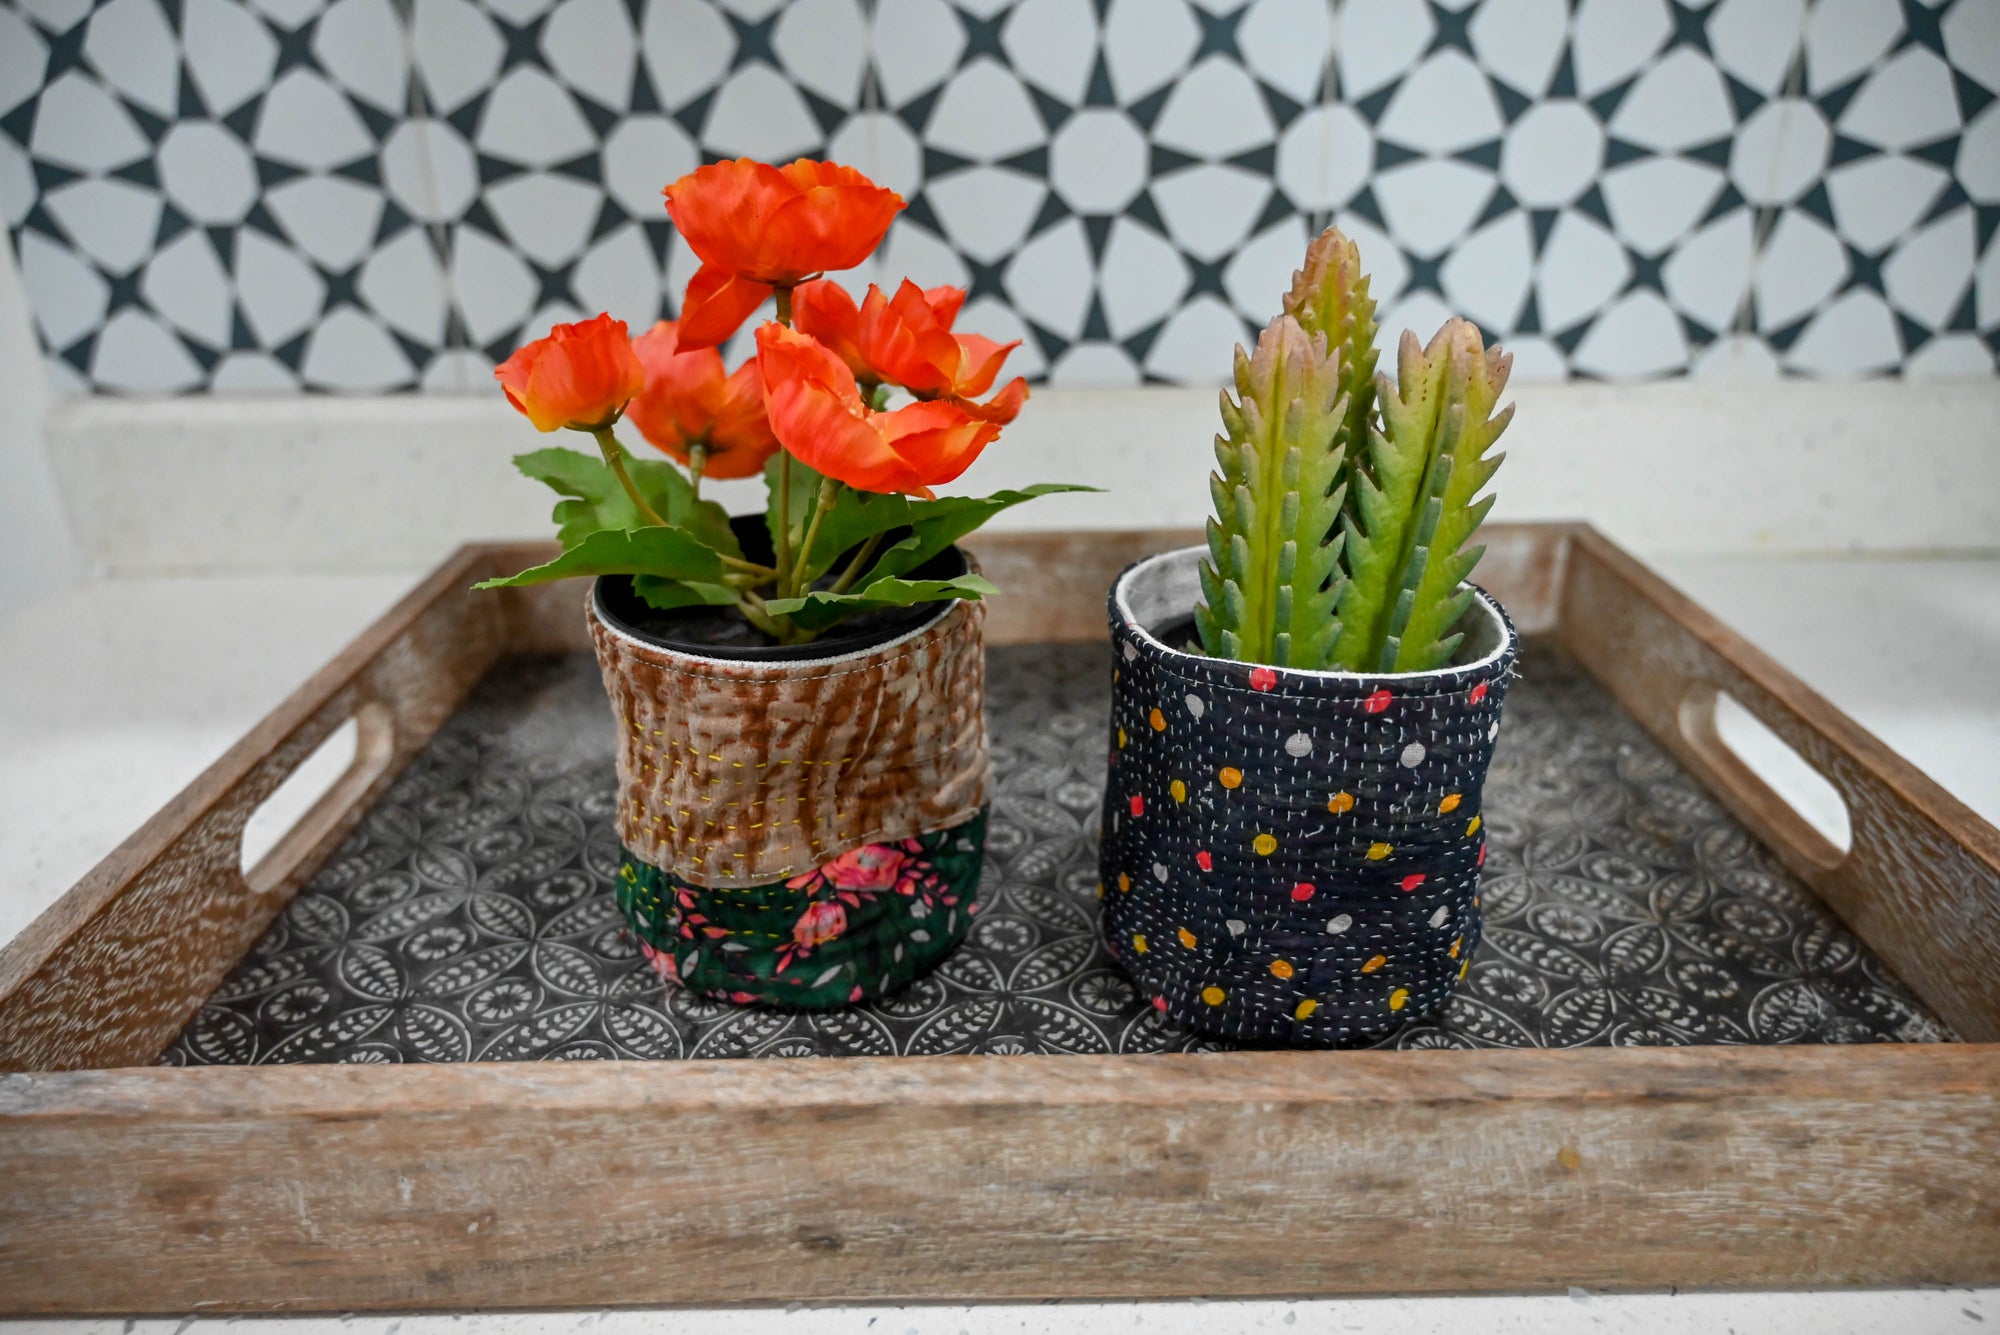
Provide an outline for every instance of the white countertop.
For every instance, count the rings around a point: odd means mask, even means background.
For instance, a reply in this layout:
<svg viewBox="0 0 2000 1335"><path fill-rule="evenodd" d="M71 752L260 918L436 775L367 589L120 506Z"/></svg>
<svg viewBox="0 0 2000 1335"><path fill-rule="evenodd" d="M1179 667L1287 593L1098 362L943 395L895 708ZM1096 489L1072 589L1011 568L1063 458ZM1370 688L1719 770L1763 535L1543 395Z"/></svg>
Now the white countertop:
<svg viewBox="0 0 2000 1335"><path fill-rule="evenodd" d="M9 939L413 583L411 575L115 580L57 593L0 622L0 939ZM874 1331L898 1335L1134 1329L1216 1335L1228 1331L1566 1331L1921 1332L1979 1328L1989 1316L2000 1323L2000 1289L1857 1293L1494 1297L1247 1302L742 1309L411 1317L236 1320L235 1331L281 1326L286 1335L344 1332L549 1332L587 1325L608 1332ZM2000 556L1982 559L1681 557L1656 563L1663 572L1990 821L2000 819ZM175 1335L182 1322L26 1322L54 1330Z"/></svg>

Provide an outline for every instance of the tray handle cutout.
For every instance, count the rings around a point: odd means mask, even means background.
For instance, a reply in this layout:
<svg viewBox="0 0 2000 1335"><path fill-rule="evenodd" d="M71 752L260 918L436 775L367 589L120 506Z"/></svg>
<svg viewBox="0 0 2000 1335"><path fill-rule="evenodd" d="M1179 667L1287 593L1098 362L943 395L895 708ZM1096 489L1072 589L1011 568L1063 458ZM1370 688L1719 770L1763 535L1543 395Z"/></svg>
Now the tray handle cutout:
<svg viewBox="0 0 2000 1335"><path fill-rule="evenodd" d="M334 728L314 750L294 765L275 790L250 814L242 830L239 863L247 885L260 896L274 891L293 875L390 765L396 751L393 711L379 700L363 703L347 720Z"/></svg>
<svg viewBox="0 0 2000 1335"><path fill-rule="evenodd" d="M1813 868L1828 872L1842 865L1853 845L1853 825L1848 806L1839 789L1762 719L1731 694L1708 683L1696 683L1682 696L1677 713L1678 728L1707 782L1724 792L1738 810L1754 817L1770 841Z"/></svg>

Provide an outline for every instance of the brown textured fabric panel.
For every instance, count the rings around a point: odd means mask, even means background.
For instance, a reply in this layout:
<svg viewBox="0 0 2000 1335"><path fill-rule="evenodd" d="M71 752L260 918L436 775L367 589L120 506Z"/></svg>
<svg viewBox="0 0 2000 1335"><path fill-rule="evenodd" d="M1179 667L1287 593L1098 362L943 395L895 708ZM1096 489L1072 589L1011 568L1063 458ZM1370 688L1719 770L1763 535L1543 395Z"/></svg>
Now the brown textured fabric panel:
<svg viewBox="0 0 2000 1335"><path fill-rule="evenodd" d="M695 883L718 886L756 884L798 874L860 844L907 838L968 819L987 802L988 750L984 716L983 606L960 600L939 620L909 639L845 659L777 665L698 659L640 643L611 631L590 611L590 631L620 731L617 758L621 797L617 823L622 841L639 858Z"/></svg>

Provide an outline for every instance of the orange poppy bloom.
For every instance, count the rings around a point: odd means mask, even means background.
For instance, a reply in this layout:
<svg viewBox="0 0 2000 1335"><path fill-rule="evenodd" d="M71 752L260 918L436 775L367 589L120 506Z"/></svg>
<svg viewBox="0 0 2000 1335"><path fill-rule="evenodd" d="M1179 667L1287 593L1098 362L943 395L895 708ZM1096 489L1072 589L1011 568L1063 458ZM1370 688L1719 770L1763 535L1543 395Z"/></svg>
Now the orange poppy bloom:
<svg viewBox="0 0 2000 1335"><path fill-rule="evenodd" d="M867 362L860 348L861 309L845 289L831 280L821 279L799 285L793 293L793 326L815 338L842 358L859 380L881 383L893 380L884 370ZM949 330L965 300L966 290L946 285L923 290L923 296L937 324Z"/></svg>
<svg viewBox="0 0 2000 1335"><path fill-rule="evenodd" d="M554 326L549 335L522 347L493 371L509 401L545 433L565 427L590 431L611 425L644 385L645 373L631 346L626 324L603 313L591 320Z"/></svg>
<svg viewBox="0 0 2000 1335"><path fill-rule="evenodd" d="M758 328L757 340L771 426L785 449L818 472L864 491L905 493L932 499L932 487L955 480L999 433L1000 426L974 419L957 405L944 402L916 402L890 412L869 412L852 372L839 356L808 335L772 322Z"/></svg>
<svg viewBox="0 0 2000 1335"><path fill-rule="evenodd" d="M673 223L703 263L689 285L681 316L681 347L709 347L728 339L777 287L789 288L822 272L854 268L874 251L905 201L850 167L802 158L780 168L746 158L700 167L664 189Z"/></svg>
<svg viewBox="0 0 2000 1335"><path fill-rule="evenodd" d="M951 326L965 295L957 291L955 300L943 302L906 279L891 299L873 284L859 311L858 352L884 378L905 387L920 398L948 399L979 420L1004 424L1016 417L1027 394L1025 378L1017 377L985 405L972 402L991 388L1006 358L1020 341L1002 344L979 335L954 333Z"/></svg>
<svg viewBox="0 0 2000 1335"><path fill-rule="evenodd" d="M706 448L705 476L728 479L755 475L778 446L766 416L762 380L754 358L727 375L720 352L713 348L681 350L676 323L663 320L631 343L645 371L644 387L627 408L627 416L649 443L686 465L691 445Z"/></svg>

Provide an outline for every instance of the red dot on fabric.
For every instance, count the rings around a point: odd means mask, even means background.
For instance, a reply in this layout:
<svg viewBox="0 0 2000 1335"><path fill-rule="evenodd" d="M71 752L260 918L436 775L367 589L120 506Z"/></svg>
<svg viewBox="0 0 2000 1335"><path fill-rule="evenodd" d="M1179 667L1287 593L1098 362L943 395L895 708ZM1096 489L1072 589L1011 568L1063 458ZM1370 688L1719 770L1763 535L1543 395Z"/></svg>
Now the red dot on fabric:
<svg viewBox="0 0 2000 1335"><path fill-rule="evenodd" d="M1156 996L1153 1000L1153 1007L1157 1010L1163 1013L1167 1010L1167 1002L1164 996Z"/></svg>
<svg viewBox="0 0 2000 1335"><path fill-rule="evenodd" d="M1130 798L1129 807L1132 815L1136 817L1144 815L1144 799L1142 795L1135 794Z"/></svg>
<svg viewBox="0 0 2000 1335"><path fill-rule="evenodd" d="M1403 878L1401 882L1401 889L1406 892L1413 891L1424 882L1425 876L1421 874L1412 874Z"/></svg>
<svg viewBox="0 0 2000 1335"><path fill-rule="evenodd" d="M1477 704L1485 698L1488 690L1487 684L1483 682L1474 686L1470 692L1469 697L1470 703Z"/></svg>
<svg viewBox="0 0 2000 1335"><path fill-rule="evenodd" d="M1388 706L1393 698L1390 692L1385 689L1379 689L1365 698L1364 707L1368 713L1375 714L1383 712Z"/></svg>
<svg viewBox="0 0 2000 1335"><path fill-rule="evenodd" d="M1195 859L1199 868L1204 872L1211 871L1213 866L1213 860L1209 850L1198 850Z"/></svg>
<svg viewBox="0 0 2000 1335"><path fill-rule="evenodd" d="M1249 677L1249 682L1253 689L1264 691L1270 690L1277 684L1278 678L1276 672L1267 667L1257 667L1252 670Z"/></svg>
<svg viewBox="0 0 2000 1335"><path fill-rule="evenodd" d="M1311 899L1316 889L1311 883L1299 882L1293 887L1291 894L1292 900L1301 902Z"/></svg>

